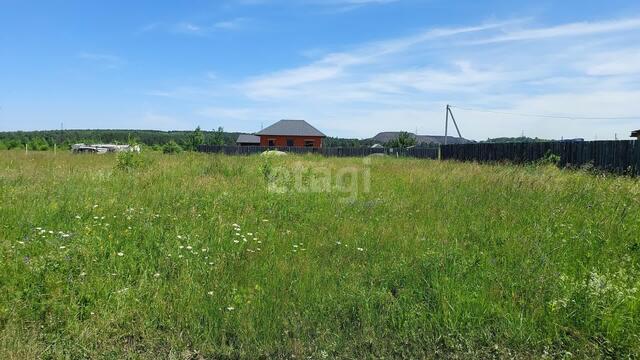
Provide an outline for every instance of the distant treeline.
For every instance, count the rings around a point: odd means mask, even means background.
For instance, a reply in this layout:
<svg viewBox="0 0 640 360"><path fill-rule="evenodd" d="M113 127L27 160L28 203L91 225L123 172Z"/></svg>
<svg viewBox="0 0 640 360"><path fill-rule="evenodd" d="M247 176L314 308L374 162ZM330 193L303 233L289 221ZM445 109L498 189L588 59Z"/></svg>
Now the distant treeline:
<svg viewBox="0 0 640 360"><path fill-rule="evenodd" d="M189 149L199 144L226 145L235 144L238 134L225 132L220 129L216 131L206 131L198 129L194 131L166 131L144 130L57 130L0 132L0 149L24 148L26 144L32 150L49 150L55 145L61 149L69 149L72 144L79 143L105 143L126 144L132 142L160 149L165 145L173 142L185 149Z"/></svg>
<svg viewBox="0 0 640 360"><path fill-rule="evenodd" d="M541 142L552 141L550 140L537 138L523 137L502 137L498 138L490 138L485 141L481 141L481 142L486 143L524 143Z"/></svg>
<svg viewBox="0 0 640 360"><path fill-rule="evenodd" d="M169 143L174 143L186 150L193 149L199 144L216 145L235 145L239 132L224 132L221 128L215 131L207 131L198 129L191 131L167 131L145 130L62 130L28 131L0 132L0 149L24 148L26 144L30 150L48 150L53 148L54 144L60 149L70 149L72 144L81 143L105 143L126 144L132 142L145 145L154 149L159 150ZM324 145L328 147L368 147L374 144L374 140L366 139L350 139L331 137L326 137Z"/></svg>
<svg viewBox="0 0 640 360"><path fill-rule="evenodd" d="M178 146L182 149L190 150L201 144L214 145L234 145L237 138L240 133L236 132L224 132L222 128L214 131L201 130L198 128L192 131L125 130L56 130L0 132L0 149L24 148L26 144L30 150L49 150L56 146L60 149L69 149L74 143L105 143L126 144L132 142L145 145L160 151L165 145ZM372 146L376 141L369 139L327 137L324 141L324 147L344 147L355 148ZM491 138L481 142L499 143L514 142L543 142L548 140L528 137ZM417 147L429 147L429 144L417 144Z"/></svg>

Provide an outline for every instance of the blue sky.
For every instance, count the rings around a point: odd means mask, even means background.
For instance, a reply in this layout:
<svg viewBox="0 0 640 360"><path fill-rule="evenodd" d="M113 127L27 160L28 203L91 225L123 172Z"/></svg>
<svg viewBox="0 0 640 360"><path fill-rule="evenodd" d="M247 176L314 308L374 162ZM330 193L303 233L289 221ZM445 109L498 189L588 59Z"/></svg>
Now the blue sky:
<svg viewBox="0 0 640 360"><path fill-rule="evenodd" d="M0 131L69 128L183 129L223 127L227 130L253 132L281 118L305 118L330 136L369 137L380 131L405 130L428 134L443 134L444 104L452 103L464 137L479 139L502 136L581 137L592 139L627 138L629 131L640 127L640 83L640 3L636 1L542 1L331 0L107 1L28 1L0 0ZM549 114L570 117L559 119L516 115L512 114ZM470 111L465 109L493 110L498 113Z"/></svg>

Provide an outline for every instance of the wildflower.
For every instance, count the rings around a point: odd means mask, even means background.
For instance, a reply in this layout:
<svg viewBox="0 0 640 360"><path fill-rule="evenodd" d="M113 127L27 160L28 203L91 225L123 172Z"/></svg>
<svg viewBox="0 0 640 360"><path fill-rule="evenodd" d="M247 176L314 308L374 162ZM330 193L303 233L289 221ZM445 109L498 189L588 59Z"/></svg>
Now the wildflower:
<svg viewBox="0 0 640 360"><path fill-rule="evenodd" d="M23 241L18 241L19 244L23 245L26 243Z"/></svg>
<svg viewBox="0 0 640 360"><path fill-rule="evenodd" d="M157 278L158 277L161 275L159 273L155 273L153 276Z"/></svg>
<svg viewBox="0 0 640 360"><path fill-rule="evenodd" d="M98 207L98 206L96 203L93 207L94 209Z"/></svg>
<svg viewBox="0 0 640 360"><path fill-rule="evenodd" d="M63 246L58 247L61 249L65 249L67 247Z"/></svg>
<svg viewBox="0 0 640 360"><path fill-rule="evenodd" d="M181 245L180 244L179 249L184 249L184 247L185 246Z"/></svg>
<svg viewBox="0 0 640 360"><path fill-rule="evenodd" d="M215 264L212 262L207 263L210 265L211 265Z"/></svg>
<svg viewBox="0 0 640 360"><path fill-rule="evenodd" d="M241 227L237 224L236 223L232 224L233 227L237 228Z"/></svg>
<svg viewBox="0 0 640 360"><path fill-rule="evenodd" d="M192 247L191 246L187 246L186 249L188 250L192 250Z"/></svg>
<svg viewBox="0 0 640 360"><path fill-rule="evenodd" d="M294 244L293 246L294 248L298 248L298 245Z"/></svg>
<svg viewBox="0 0 640 360"><path fill-rule="evenodd" d="M207 294L210 296L211 296L215 293L213 291L209 291Z"/></svg>
<svg viewBox="0 0 640 360"><path fill-rule="evenodd" d="M119 252L116 254L120 257L123 257L124 255L124 253L123 252Z"/></svg>
<svg viewBox="0 0 640 360"><path fill-rule="evenodd" d="M98 216L94 216L93 219L96 220L100 218Z"/></svg>
<svg viewBox="0 0 640 360"><path fill-rule="evenodd" d="M226 308L228 311L232 311L236 309L235 308L231 306L230 306Z"/></svg>
<svg viewBox="0 0 640 360"><path fill-rule="evenodd" d="M264 222L268 222L270 220L266 219L261 220Z"/></svg>
<svg viewBox="0 0 640 360"><path fill-rule="evenodd" d="M356 249L359 251L364 251L364 249L359 247Z"/></svg>
<svg viewBox="0 0 640 360"><path fill-rule="evenodd" d="M206 248L202 248L201 251L204 252L208 251L208 249Z"/></svg>
<svg viewBox="0 0 640 360"><path fill-rule="evenodd" d="M237 243L241 242L238 240L234 240L233 242L237 244Z"/></svg>
<svg viewBox="0 0 640 360"><path fill-rule="evenodd" d="M66 238L70 236L70 234L62 234L61 236L64 238Z"/></svg>
<svg viewBox="0 0 640 360"><path fill-rule="evenodd" d="M253 236L253 233L249 233L251 232L247 233L247 236Z"/></svg>
<svg viewBox="0 0 640 360"><path fill-rule="evenodd" d="M79 276L83 277L87 274L85 272L81 272L79 275Z"/></svg>
<svg viewBox="0 0 640 360"><path fill-rule="evenodd" d="M236 236L240 236L240 233L238 232L235 233Z"/></svg>
<svg viewBox="0 0 640 360"><path fill-rule="evenodd" d="M337 245L341 245L341 242L340 241L336 241L336 243Z"/></svg>
<svg viewBox="0 0 640 360"><path fill-rule="evenodd" d="M181 235L177 235L177 237L178 239L182 239L182 236Z"/></svg>

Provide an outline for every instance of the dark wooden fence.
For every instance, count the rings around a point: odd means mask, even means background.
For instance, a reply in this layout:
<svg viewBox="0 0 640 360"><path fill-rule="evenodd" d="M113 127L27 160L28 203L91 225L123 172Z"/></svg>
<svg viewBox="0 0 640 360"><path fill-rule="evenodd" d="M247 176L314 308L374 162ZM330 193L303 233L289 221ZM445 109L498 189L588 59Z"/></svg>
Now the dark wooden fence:
<svg viewBox="0 0 640 360"><path fill-rule="evenodd" d="M517 163L535 162L543 158L549 153L560 156L560 165L567 167L578 167L586 165L602 170L618 173L624 173L640 175L640 142L635 140L625 141L553 142L525 143L494 143L454 144L441 146L441 159L448 160L487 162L494 162L507 161Z"/></svg>
<svg viewBox="0 0 640 360"><path fill-rule="evenodd" d="M362 157L374 154L385 154L390 156L407 157L411 157L427 159L438 159L438 148L421 148L401 149L379 148L352 148L342 147L322 148L300 147L272 147L250 146L226 146L200 145L197 151L209 153L223 153L229 155L245 155L258 154L268 150L277 150L289 153L303 154L312 153L325 156L344 157Z"/></svg>

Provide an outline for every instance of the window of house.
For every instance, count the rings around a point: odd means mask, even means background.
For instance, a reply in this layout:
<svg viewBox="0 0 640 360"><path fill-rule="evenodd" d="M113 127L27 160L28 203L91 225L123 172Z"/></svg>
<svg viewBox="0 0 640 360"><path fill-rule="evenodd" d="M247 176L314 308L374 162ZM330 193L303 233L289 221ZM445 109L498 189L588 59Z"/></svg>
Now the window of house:
<svg viewBox="0 0 640 360"><path fill-rule="evenodd" d="M310 140L308 139L304 141L304 146L307 147L313 147L315 145L315 141L314 140Z"/></svg>
<svg viewBox="0 0 640 360"><path fill-rule="evenodd" d="M294 139L287 139L287 146L289 147L293 147L294 145Z"/></svg>
<svg viewBox="0 0 640 360"><path fill-rule="evenodd" d="M276 141L275 139L268 139L268 146L271 147L275 147Z"/></svg>

